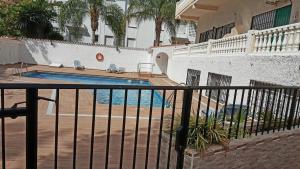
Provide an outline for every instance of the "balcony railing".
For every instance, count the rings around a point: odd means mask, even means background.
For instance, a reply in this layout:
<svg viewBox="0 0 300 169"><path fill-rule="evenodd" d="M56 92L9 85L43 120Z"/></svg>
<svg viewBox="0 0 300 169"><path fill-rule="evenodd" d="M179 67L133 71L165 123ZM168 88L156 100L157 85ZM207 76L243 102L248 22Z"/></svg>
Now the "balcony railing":
<svg viewBox="0 0 300 169"><path fill-rule="evenodd" d="M229 37L216 40L210 40L207 42L185 46L180 46L173 49L173 56L198 56L210 54L211 55L230 55L239 54L268 55L299 55L300 49L300 23L296 23L288 25L259 31L251 30L247 33Z"/></svg>

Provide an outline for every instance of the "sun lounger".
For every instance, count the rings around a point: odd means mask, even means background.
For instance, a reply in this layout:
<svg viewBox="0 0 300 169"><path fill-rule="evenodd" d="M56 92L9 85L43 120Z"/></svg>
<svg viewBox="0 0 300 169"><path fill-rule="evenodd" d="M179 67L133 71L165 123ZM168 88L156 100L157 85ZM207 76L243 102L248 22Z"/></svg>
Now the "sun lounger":
<svg viewBox="0 0 300 169"><path fill-rule="evenodd" d="M63 64L57 63L52 63L48 66L52 67L56 67L60 68L63 67Z"/></svg>
<svg viewBox="0 0 300 169"><path fill-rule="evenodd" d="M120 74L125 72L125 68L123 67L119 67L116 73Z"/></svg>
<svg viewBox="0 0 300 169"><path fill-rule="evenodd" d="M110 64L108 69L106 71L110 73L116 73L118 70L116 65L114 64Z"/></svg>
<svg viewBox="0 0 300 169"><path fill-rule="evenodd" d="M86 68L85 67L81 65L80 61L78 60L74 60L74 69L78 70L82 70Z"/></svg>

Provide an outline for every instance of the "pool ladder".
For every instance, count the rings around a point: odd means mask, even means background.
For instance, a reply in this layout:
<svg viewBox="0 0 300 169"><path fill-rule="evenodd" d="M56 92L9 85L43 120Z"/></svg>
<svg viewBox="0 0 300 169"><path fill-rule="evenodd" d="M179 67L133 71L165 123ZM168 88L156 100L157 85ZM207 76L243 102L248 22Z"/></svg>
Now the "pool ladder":
<svg viewBox="0 0 300 169"><path fill-rule="evenodd" d="M169 96L167 99L167 102L170 103L172 102L170 101L172 101L174 97L175 91L173 91ZM187 84L183 83L181 83L177 85L175 86L184 86Z"/></svg>
<svg viewBox="0 0 300 169"><path fill-rule="evenodd" d="M13 76L14 75L18 75L20 78L22 75L22 73L24 73L23 69L25 68L25 72L29 72L28 71L28 68L26 67L28 67L26 63L22 62L20 63L16 63L18 64L12 69L12 71L11 75ZM20 68L18 65L20 64Z"/></svg>

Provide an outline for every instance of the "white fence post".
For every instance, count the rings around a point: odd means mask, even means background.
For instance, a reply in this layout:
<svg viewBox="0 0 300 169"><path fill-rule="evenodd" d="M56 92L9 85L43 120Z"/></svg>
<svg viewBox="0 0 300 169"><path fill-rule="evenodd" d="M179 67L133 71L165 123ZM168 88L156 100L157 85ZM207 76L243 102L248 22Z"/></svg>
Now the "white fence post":
<svg viewBox="0 0 300 169"><path fill-rule="evenodd" d="M246 54L252 53L254 51L255 47L254 44L255 46L255 40L256 40L254 35L255 33L255 31L253 30L249 30L247 34L246 50L246 52L245 50Z"/></svg>
<svg viewBox="0 0 300 169"><path fill-rule="evenodd" d="M207 54L211 54L212 44L213 40L211 39L209 40L208 41Z"/></svg>

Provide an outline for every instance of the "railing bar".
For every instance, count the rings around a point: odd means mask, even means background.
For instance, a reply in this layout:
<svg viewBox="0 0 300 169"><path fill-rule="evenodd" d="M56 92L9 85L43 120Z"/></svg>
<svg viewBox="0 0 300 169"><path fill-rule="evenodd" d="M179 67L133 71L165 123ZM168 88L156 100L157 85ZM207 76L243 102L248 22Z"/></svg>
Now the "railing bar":
<svg viewBox="0 0 300 169"><path fill-rule="evenodd" d="M173 134L174 122L175 116L176 104L177 90L174 90L173 104L172 113L171 121L170 132L169 139L170 137L169 142L168 154L167 165L167 169L171 168L170 167L170 165L171 152L172 144Z"/></svg>
<svg viewBox="0 0 300 169"><path fill-rule="evenodd" d="M212 90L209 90L209 94L207 104L206 110L205 121L204 136L207 136L207 129L208 125L209 115L210 106L211 98Z"/></svg>
<svg viewBox="0 0 300 169"><path fill-rule="evenodd" d="M264 114L263 126L261 134L263 135L264 133L265 128L265 124L267 119L269 106L271 94L271 89L269 89L268 91L267 89L268 95L267 94L267 98L266 102L267 100Z"/></svg>
<svg viewBox="0 0 300 169"><path fill-rule="evenodd" d="M163 128L163 124L164 114L165 104L166 90L163 90L162 106L161 109L161 115L160 119L161 117L159 132L158 144L157 157L156 165L156 169L159 169L160 162L160 158L161 142L162 132Z"/></svg>
<svg viewBox="0 0 300 169"><path fill-rule="evenodd" d="M92 114L92 120L91 133L90 150L90 160L89 169L92 169L93 168L93 164L94 150L95 129L96 113L97 96L97 89L94 89L93 92L93 97Z"/></svg>
<svg viewBox="0 0 300 169"><path fill-rule="evenodd" d="M229 89L227 89L226 96L226 98L224 108L224 113L222 122L223 128L225 125L225 119L227 111L228 100L229 96Z"/></svg>
<svg viewBox="0 0 300 169"><path fill-rule="evenodd" d="M132 169L135 169L136 165L136 156L137 148L138 140L139 124L140 111L141 97L141 90L138 90L138 96L137 111L136 119L135 134L134 146L133 161L133 165Z"/></svg>
<svg viewBox="0 0 300 169"><path fill-rule="evenodd" d="M299 112L298 113L299 109L300 100L298 96L298 101L297 105L295 118L294 121L295 125L294 123L294 129L295 129L298 123L297 124L297 119Z"/></svg>
<svg viewBox="0 0 300 169"><path fill-rule="evenodd" d="M278 129L278 131L280 131L282 120L283 113L284 111L285 103L286 99L287 91L288 90L284 89L284 97L282 106L281 111L279 124Z"/></svg>
<svg viewBox="0 0 300 169"><path fill-rule="evenodd" d="M230 120L230 124L229 128L228 137L230 140L231 136L232 124L233 122L235 111L236 97L237 93L237 89L235 89L234 94L233 102L231 114Z"/></svg>
<svg viewBox="0 0 300 169"><path fill-rule="evenodd" d="M1 139L2 145L2 169L5 169L6 167L6 153L5 149L6 151L5 144L5 117L2 117L1 127L2 131L2 141ZM1 89L1 110L3 111L5 106L4 97L4 89Z"/></svg>
<svg viewBox="0 0 300 169"><path fill-rule="evenodd" d="M78 122L78 108L79 104L78 106L79 102L79 89L76 89L75 104L75 112L74 125L74 129L73 144L73 169L76 169L76 161L77 145L77 138Z"/></svg>
<svg viewBox="0 0 300 169"><path fill-rule="evenodd" d="M285 116L283 130L284 131L286 127L288 118L287 115L290 114L291 114L290 109L291 104L290 106L292 94L292 90L290 90L288 98L288 100L286 108Z"/></svg>
<svg viewBox="0 0 300 169"><path fill-rule="evenodd" d="M273 96L271 109L271 113L268 126L267 133L269 134L272 121L273 117L274 108L276 95L277 95L277 89L275 89L274 92ZM272 124L275 125L275 124L276 123Z"/></svg>
<svg viewBox="0 0 300 169"><path fill-rule="evenodd" d="M237 140L239 133L239 129L240 125L241 115L243 107L243 104L245 91L243 88L242 93L242 94L241 98L242 96L240 104L240 108L238 116L238 122L236 130L236 137L235 137Z"/></svg>
<svg viewBox="0 0 300 169"><path fill-rule="evenodd" d="M300 126L300 108L299 110L300 104L299 106L300 102L300 95L298 98L298 106L297 111L299 115L298 122L298 129Z"/></svg>
<svg viewBox="0 0 300 169"><path fill-rule="evenodd" d="M150 106L149 115L148 127L147 138L146 154L145 163L145 169L149 168L148 167L148 159L149 155L150 139L151 134L152 118L153 107L154 95L154 90L151 90Z"/></svg>
<svg viewBox="0 0 300 169"><path fill-rule="evenodd" d="M60 90L58 89L56 89L56 97L55 102L56 106L55 115L55 138L54 153L54 169L57 169L58 161L58 135L59 119L59 100Z"/></svg>
<svg viewBox="0 0 300 169"><path fill-rule="evenodd" d="M281 88L278 96L278 101L277 102L276 111L275 120L273 128L273 133L274 133L276 128L278 116L279 115L280 107L281 100L282 94L282 90Z"/></svg>
<svg viewBox="0 0 300 169"><path fill-rule="evenodd" d="M252 134L254 125L254 121L256 112L257 101L258 97L258 88L255 93L254 106L253 105L252 119L250 129L250 137Z"/></svg>
<svg viewBox="0 0 300 169"><path fill-rule="evenodd" d="M136 90L140 89L145 90L152 90L150 89L159 90L173 90L175 89L180 90L184 90L189 89L196 90L205 89L203 90L210 89L223 89L225 90L230 89L234 90L235 89L270 89L299 89L299 87L295 86L175 86L177 87L171 86L137 86L131 85L133 86L125 85L104 85L82 84L44 84L24 83L4 83L0 84L0 89L28 89L32 88L45 89L58 89L56 88L63 89L96 89L94 88L101 89L132 89Z"/></svg>
<svg viewBox="0 0 300 169"><path fill-rule="evenodd" d="M106 149L105 164L105 169L108 169L109 157L110 141L111 124L112 114L112 101L113 89L110 89L109 92L109 105L108 116L107 131L106 145Z"/></svg>
<svg viewBox="0 0 300 169"><path fill-rule="evenodd" d="M261 97L259 109L258 113L258 117L256 126L256 130L255 134L257 137L259 129L260 125L260 120L261 116L264 103L265 95L265 90L264 88L261 96Z"/></svg>
<svg viewBox="0 0 300 169"><path fill-rule="evenodd" d="M124 102L123 114L122 129L121 144L120 162L119 169L122 169L123 165L123 160L124 144L125 136L126 124L127 108L127 101L128 93L128 89L125 89Z"/></svg>
<svg viewBox="0 0 300 169"><path fill-rule="evenodd" d="M219 100L220 94L220 89L218 89L217 99L215 112L214 123L214 128L215 130L216 126L218 116L219 102L220 98Z"/></svg>
<svg viewBox="0 0 300 169"><path fill-rule="evenodd" d="M201 104L202 96L202 89L200 89L198 101L197 109L196 122L196 126L198 126L200 113Z"/></svg>
<svg viewBox="0 0 300 169"><path fill-rule="evenodd" d="M252 90L251 88L248 92L247 105L246 113L245 118L244 126L243 131L243 138L245 138L246 134L246 130L248 118L249 113L250 103L252 91Z"/></svg>

